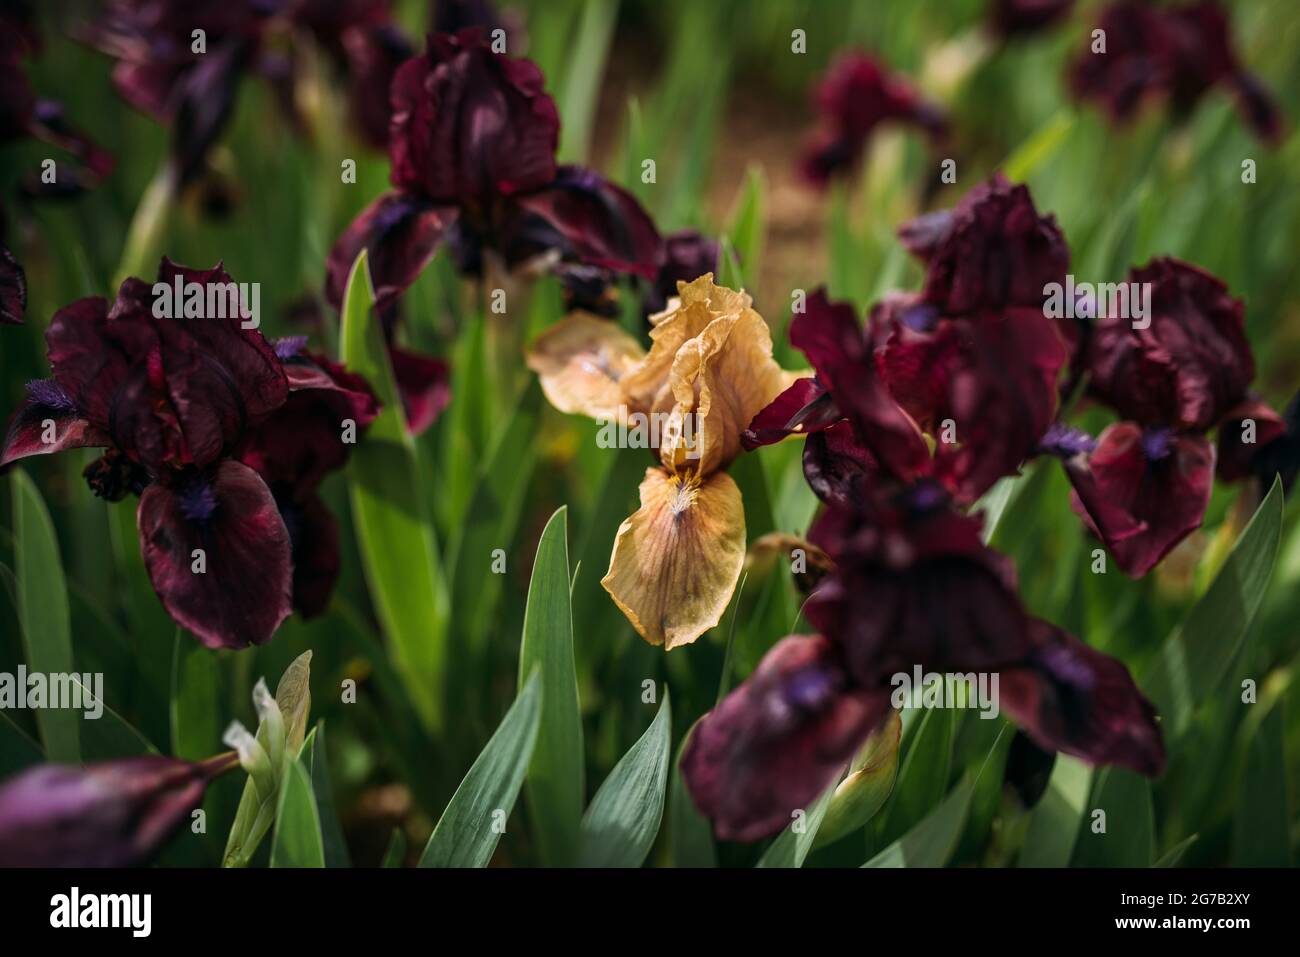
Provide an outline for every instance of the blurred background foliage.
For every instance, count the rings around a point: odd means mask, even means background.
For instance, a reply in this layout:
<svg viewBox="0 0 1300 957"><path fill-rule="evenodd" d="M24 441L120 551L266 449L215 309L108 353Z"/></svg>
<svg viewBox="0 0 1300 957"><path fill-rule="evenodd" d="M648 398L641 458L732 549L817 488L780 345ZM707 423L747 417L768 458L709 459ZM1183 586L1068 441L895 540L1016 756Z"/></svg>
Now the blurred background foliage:
<svg viewBox="0 0 1300 957"><path fill-rule="evenodd" d="M513 0L511 50L539 63L563 117L561 159L593 163L644 201L663 232L690 226L727 237L722 281L747 286L774 330L783 366L804 366L784 338L793 290L825 285L863 310L887 289L917 287L921 273L893 237L897 225L920 210L948 205L998 167L1029 183L1038 209L1054 213L1069 240L1079 280L1113 281L1157 253L1182 257L1220 276L1244 302L1263 395L1280 408L1300 381L1300 136L1271 151L1250 137L1226 95L1212 94L1182 123L1154 108L1123 129L1066 95L1064 65L1085 43L1099 4L1084 0L1062 28L1003 46L984 33L985 0ZM671 685L674 748L692 723L781 636L798 630L798 596L787 574L752 568L721 627L671 656L642 642L599 587L617 524L634 509L646 452L600 450L595 425L550 410L518 360L498 369L477 291L437 260L404 300L406 338L453 363L453 404L415 449L453 599L437 731L418 719L381 636L353 533L345 475L332 476L322 491L341 522L344 567L330 612L311 622L292 617L268 646L240 653L207 651L176 630L151 591L139 559L132 500L111 506L91 496L79 474L93 451L27 464L53 515L67 580L76 667L106 673L107 725L81 744L87 760L147 747L198 759L216 751L227 720L250 720L249 689L259 675L273 680L300 651L313 649L314 717L326 721L335 803L356 863L378 864L396 827L416 851L516 693L518 643L534 552L548 515L567 504L575 642L590 796L659 710L641 696L645 679ZM326 63L304 62L297 95L310 130L291 129L267 85L247 80L215 157L218 172L184 197L161 247L177 261L201 267L222 259L235 280L261 283L263 330L270 336L312 331L315 344L336 352L339 324L327 306L319 330L301 326L294 307L320 296L326 251L343 226L387 185L388 161L352 137L341 93ZM1300 534L1288 515L1272 584L1248 637L1153 789L1134 791L1120 775L1093 775L1094 796L1132 802L1149 826L1150 860L1181 847L1183 864L1289 863L1300 832L1291 808L1300 774ZM7 201L7 241L29 272L29 322L0 336L0 405L15 408L27 380L46 375L42 330L55 310L79 296L109 295L133 213L167 150L167 131L124 105L108 82L109 61L61 32L85 7L46 3L44 54L31 64L32 83L117 157L115 172L98 188L69 202L33 206ZM1091 543L1068 506L1068 482L1046 461L1012 485L992 542L1016 559L1026 605L1142 671L1209 582L1241 525L1234 487L1217 491L1204 528L1145 581L1089 573ZM983 772L951 863L1010 864L1051 825L1000 786L1013 730L965 712L905 718L902 775L890 804L870 825L812 853L809 864L859 864L923 819L968 771ZM810 87L840 50L872 50L950 111L954 133L942 157L911 133L879 133L855 181L819 194L797 179L798 146L814 127ZM1300 28L1293 0L1243 0L1230 6L1241 58L1276 94L1293 130L1300 119ZM751 543L768 530L803 533L816 505L800 474L798 446L785 443L736 462ZM0 521L0 671L24 660L13 590L14 526L5 495ZM167 863L215 864L240 786L226 780L209 794L209 840L174 842ZM0 723L0 776L37 760L29 714L7 712ZM0 195L7 199L48 151L28 142L0 147ZM688 863L690 812L671 806L650 862ZM560 316L559 290L543 280L517 324L515 346ZM495 857L502 864L535 863L537 835L518 811ZM398 19L413 38L427 29L428 3L399 0ZM721 863L754 863L762 847L722 846ZM957 185L933 189L940 159L957 160ZM1237 689L1247 676L1259 683L1259 704L1242 705ZM343 704L336 689L349 677L360 686L357 704ZM506 549L507 574L490 576L491 548ZM357 184L341 183L343 160L357 160ZM1257 183L1242 184L1242 160L1257 162ZM807 53L791 52L793 29L806 30ZM656 182L641 182L643 160L656 160ZM1085 410L1078 422L1098 428L1106 418Z"/></svg>

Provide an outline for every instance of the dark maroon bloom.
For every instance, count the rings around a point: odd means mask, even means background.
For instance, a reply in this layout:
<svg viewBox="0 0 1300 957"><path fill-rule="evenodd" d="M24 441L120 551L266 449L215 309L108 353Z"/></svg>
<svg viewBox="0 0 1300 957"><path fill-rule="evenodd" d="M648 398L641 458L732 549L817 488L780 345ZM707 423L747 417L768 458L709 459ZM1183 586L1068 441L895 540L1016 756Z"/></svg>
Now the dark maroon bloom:
<svg viewBox="0 0 1300 957"><path fill-rule="evenodd" d="M200 764L154 755L103 762L84 766L39 765L13 777L0 786L0 867L128 867L147 863L188 818L191 811L200 804L210 780L233 765L233 756L222 756Z"/></svg>
<svg viewBox="0 0 1300 957"><path fill-rule="evenodd" d="M1070 754L1096 764L1118 765L1148 776L1158 776L1165 770L1166 754L1152 705L1138 690L1123 663L1097 651L1051 624L1035 619L1031 622L1036 646L1023 666L1001 673L999 693L1001 706L1044 748Z"/></svg>
<svg viewBox="0 0 1300 957"><path fill-rule="evenodd" d="M1113 317L1097 323L1089 355L1092 394L1124 417L1146 425L1162 425L1200 432L1210 429L1246 398L1246 391L1254 375L1254 361L1244 328L1243 303L1229 295L1226 284L1201 269L1169 257L1153 259L1146 267L1131 270L1128 279L1131 289L1151 284L1149 324L1137 329L1135 320Z"/></svg>
<svg viewBox="0 0 1300 957"><path fill-rule="evenodd" d="M1089 35L1089 49L1081 54L1073 66L1070 79L1074 93L1080 99L1097 101L1117 122L1131 118L1146 100L1167 98L1178 115L1187 115L1211 88L1222 85L1236 93L1243 115L1257 135L1273 144L1281 141L1283 124L1279 109L1256 78L1240 68L1233 50L1230 19L1215 0L1205 0L1169 6L1155 6L1136 0L1121 0L1105 8L1097 27L1105 33L1105 52L1093 52L1094 39Z"/></svg>
<svg viewBox="0 0 1300 957"><path fill-rule="evenodd" d="M891 675L910 671L915 664L937 672L996 671L1022 660L1029 650L1028 625L1017 596L1014 569L1008 560L987 548L980 539L981 518L962 515L951 508L947 495L935 483L923 483L861 498L856 513L833 507L824 511L810 533L810 540L831 555L837 566L805 604L804 613L811 623L842 646L846 668L858 684L867 687L887 686Z"/></svg>
<svg viewBox="0 0 1300 957"><path fill-rule="evenodd" d="M957 316L1018 306L1042 311L1046 297L1045 286L1051 283L1065 284L1070 258L1068 246L1053 216L1040 216L1025 185L1010 183L999 173L968 192L952 210L933 213L907 223L898 232L905 246L926 264L927 272L923 298L946 315Z"/></svg>
<svg viewBox="0 0 1300 957"><path fill-rule="evenodd" d="M1213 487L1215 450L1206 438L1161 427L1144 427L1132 422L1119 422L1105 429L1091 454L1074 456L1066 460L1066 469L1073 486L1072 505L1089 529L1101 538L1125 573L1138 578L1146 573L1201 523Z"/></svg>
<svg viewBox="0 0 1300 957"><path fill-rule="evenodd" d="M924 101L903 79L891 74L873 57L857 52L843 55L834 62L818 85L813 103L822 120L822 125L804 151L801 166L805 179L816 185L824 185L834 176L848 171L857 165L878 125L891 122L918 127L936 140L946 132L946 119L938 108Z"/></svg>
<svg viewBox="0 0 1300 957"><path fill-rule="evenodd" d="M277 343L277 352L294 351L284 360L292 391L285 404L247 432L235 456L255 470L269 488L289 536L293 571L293 607L306 618L324 611L337 578L340 563L336 522L318 495L318 486L328 473L344 467L350 446L341 437L348 427L358 436L379 412L379 405L365 381L324 356L297 352L298 342Z"/></svg>
<svg viewBox="0 0 1300 957"><path fill-rule="evenodd" d="M414 435L420 434L435 422L450 402L450 369L444 360L415 353L396 347L390 347L389 354L395 381L401 400L408 429Z"/></svg>
<svg viewBox="0 0 1300 957"><path fill-rule="evenodd" d="M0 246L0 324L22 324L27 304L27 291L25 273L21 266L6 247Z"/></svg>
<svg viewBox="0 0 1300 957"><path fill-rule="evenodd" d="M267 79L296 126L304 125L294 106L293 46L286 55L276 35L294 36L294 27L309 35L347 76L354 120L369 139L383 147L389 118L388 85L399 63L414 51L390 25L390 0L233 0L217 4L197 5L179 0L113 0L99 19L86 31L89 41L118 61L113 72L113 83L126 102L172 128L172 159L180 184L188 184L203 175L210 150L228 125L241 79L253 73ZM195 50L194 30L203 30L203 50Z"/></svg>
<svg viewBox="0 0 1300 957"><path fill-rule="evenodd" d="M755 841L789 826L793 809L807 808L834 780L889 711L888 690L869 692L856 688L844 668L836 644L820 635L785 637L766 654L757 670L694 727L681 762L683 777L697 807L713 821L717 835L724 840Z"/></svg>
<svg viewBox="0 0 1300 957"><path fill-rule="evenodd" d="M661 311L669 299L677 295L677 281L690 282L707 273L717 273L720 266L720 244L716 238L704 235L694 230L683 230L664 236L664 256L653 286L643 299L643 310L647 315Z"/></svg>
<svg viewBox="0 0 1300 957"><path fill-rule="evenodd" d="M80 446L108 446L108 452L84 471L94 493L114 502L131 493L142 495L137 517L145 565L156 592L171 615L207 646L239 648L268 641L294 602L307 613L322 608L337 571L336 531L315 492L322 477L345 462L348 446L377 414L377 403L365 382L323 357L303 353L301 339L270 345L257 330L241 328L237 287L221 267L195 271L163 259L159 281L170 292L178 282L194 284L206 294L203 315L168 318L166 309L155 310L154 290L140 279L125 280L111 308L103 299L84 299L58 312L46 332L54 378L29 384L29 397L11 421L0 458L0 468L24 456ZM224 311L209 316L214 290L226 293Z"/></svg>
<svg viewBox="0 0 1300 957"><path fill-rule="evenodd" d="M1003 37L1021 36L1039 32L1063 20L1074 6L1075 0L991 0L989 15L994 30Z"/></svg>

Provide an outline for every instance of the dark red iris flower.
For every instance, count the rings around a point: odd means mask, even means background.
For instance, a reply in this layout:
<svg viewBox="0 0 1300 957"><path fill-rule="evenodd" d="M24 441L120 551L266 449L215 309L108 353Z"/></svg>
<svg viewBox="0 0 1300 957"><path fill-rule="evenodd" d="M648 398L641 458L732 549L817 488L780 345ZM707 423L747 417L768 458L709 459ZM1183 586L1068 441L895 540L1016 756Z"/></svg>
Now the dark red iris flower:
<svg viewBox="0 0 1300 957"><path fill-rule="evenodd" d="M337 240L328 260L327 298L338 307L351 266L363 248L369 251L369 266L381 308L396 299L415 279L440 246L446 245L460 271L476 275L491 267L509 271L542 254L654 279L662 260L662 242L652 222L633 197L590 170L555 163L560 117L539 69L530 61L493 52L482 30L470 28L455 34L433 34L427 53L404 63L393 80L390 152L394 190L376 199Z"/></svg>
<svg viewBox="0 0 1300 957"><path fill-rule="evenodd" d="M28 80L21 58L36 54L41 46L32 4L12 0L0 6L0 144L29 138L47 143L71 154L75 162L58 164L54 183L43 182L39 174L29 175L22 180L23 192L34 197L68 196L90 188L109 174L114 166L113 158L67 120L62 103L38 97Z"/></svg>
<svg viewBox="0 0 1300 957"><path fill-rule="evenodd" d="M137 516L143 560L156 592L172 617L208 646L238 648L267 641L295 603L306 612L318 610L330 589L337 560L332 520L323 515L314 491L324 472L342 465L348 418L358 436L378 411L366 384L329 363L297 353L297 344L275 348L231 307L217 316L174 318L156 316L152 286L132 277L123 283L113 304L101 298L82 299L56 312L45 335L54 377L29 384L27 400L12 417L0 454L0 468L26 456L88 446L109 450L84 473L94 493L115 502L130 493L141 495ZM163 259L159 283L194 283L207 290L238 290L222 267L196 271ZM304 565L294 565L295 549Z"/></svg>
<svg viewBox="0 0 1300 957"><path fill-rule="evenodd" d="M1254 361L1244 330L1244 308L1218 279L1192 265L1170 258L1158 258L1128 275L1129 290L1150 289L1150 314L1140 318L1111 316L1097 323L1088 351L1089 395L1117 411L1123 420L1106 428L1090 451L1059 450L1073 486L1072 503L1088 527L1104 541L1122 570L1136 578L1145 574L1201 523L1211 495L1217 455L1205 433L1220 425L1221 442L1231 455L1224 478L1244 476L1251 453L1231 438L1245 417L1257 418L1256 449L1264 447L1284 431L1279 417L1247 392L1254 375Z"/></svg>
<svg viewBox="0 0 1300 957"><path fill-rule="evenodd" d="M889 73L877 59L859 52L850 52L841 56L833 63L816 88L812 104L821 118L821 126L805 148L801 162L802 174L811 183L822 187L835 176L849 172L857 166L875 130L882 124L893 123L917 127L937 141L946 134L947 121L939 108L927 102L901 77Z"/></svg>
<svg viewBox="0 0 1300 957"><path fill-rule="evenodd" d="M991 0L989 18L996 33L1004 37L1017 37L1041 32L1066 18L1075 4L1075 0Z"/></svg>
<svg viewBox="0 0 1300 957"><path fill-rule="evenodd" d="M816 372L815 379L798 381L757 416L741 439L748 449L798 433L811 436L805 447L805 475L828 502L855 494L851 489L839 489L842 473L855 476L861 461L877 462L905 481L933 477L963 505L975 501L1001 476L1016 474L1022 462L1036 455L1039 440L1056 414L1058 375L1065 362L1065 346L1055 324L1039 311L1017 308L959 318L940 318L935 309L918 297L892 297L875 308L864 331L850 306L832 303L818 290L790 325L791 341L805 353ZM922 432L934 437L932 455Z"/></svg>
<svg viewBox="0 0 1300 957"><path fill-rule="evenodd" d="M1243 117L1258 136L1274 145L1283 139L1284 124L1280 109L1260 82L1240 66L1233 48L1230 18L1215 0L1207 0L1160 6L1136 0L1121 0L1104 9L1096 29L1105 32L1105 52L1092 52L1093 36L1089 33L1089 49L1081 53L1071 69L1070 83L1077 98L1098 102L1117 122L1132 118L1145 101L1166 98L1178 115L1187 115L1211 88L1223 85L1236 95Z"/></svg>
<svg viewBox="0 0 1300 957"><path fill-rule="evenodd" d="M83 767L41 764L8 779L0 788L0 867L130 867L147 863L181 827L195 807L200 805L210 780L236 763L232 754L197 763L155 755L100 762Z"/></svg>
<svg viewBox="0 0 1300 957"><path fill-rule="evenodd" d="M320 49L346 74L354 121L364 136L379 148L385 147L389 109L386 91L396 66L413 52L409 43L391 25L390 0L228 0L220 3L196 4L179 0L111 0L102 15L85 30L87 40L117 61L112 80L120 95L134 107L173 128L171 157L180 185L193 181L205 170L209 153L230 120L241 78L256 74L271 82L280 102L292 111L295 64L291 45L287 54L269 39L274 33L299 31L312 37ZM203 31L204 51L195 52L195 30ZM295 126L303 122L294 114Z"/></svg>

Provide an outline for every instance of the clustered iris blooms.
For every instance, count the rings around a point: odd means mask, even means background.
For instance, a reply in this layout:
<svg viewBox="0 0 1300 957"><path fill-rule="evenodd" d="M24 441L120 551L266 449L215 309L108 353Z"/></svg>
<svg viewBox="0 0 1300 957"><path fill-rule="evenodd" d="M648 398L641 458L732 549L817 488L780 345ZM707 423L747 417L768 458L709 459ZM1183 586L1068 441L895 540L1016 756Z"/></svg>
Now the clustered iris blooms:
<svg viewBox="0 0 1300 957"><path fill-rule="evenodd" d="M45 334L53 378L28 383L28 398L12 417L0 451L0 468L26 456L82 447L103 447L107 451L84 471L92 491L111 502L139 494L137 517L142 555L152 584L170 615L209 647L240 648L267 641L294 606L307 615L321 610L338 574L337 531L315 490L326 473L342 466L348 450L343 437L349 421L358 435L378 413L378 403L364 382L327 360L303 351L300 339L271 343L232 312L227 317L161 318L155 315L151 285L133 277L123 282L113 304L102 298L84 298L56 312ZM190 269L163 258L158 281L236 289L220 264L209 270Z"/></svg>
<svg viewBox="0 0 1300 957"><path fill-rule="evenodd" d="M687 787L722 839L755 840L778 831L831 784L890 712L891 677L919 666L925 673L999 673L1001 705L1040 747L1153 775L1163 771L1165 754L1154 712L1121 663L1023 610L1012 563L983 543L983 517L962 510L1037 453L1058 412L1059 377L1068 365L1071 336L1042 310L1043 285L1064 278L1069 252L1053 219L1038 214L1026 189L996 177L972 191L956 208L906 225L904 242L927 263L922 292L892 296L872 309L864 329L853 309L816 292L791 322L790 339L809 358L816 375L798 380L753 419L742 440L750 447L805 435L804 474L824 506L808 535L835 563L805 603L804 614L818 634L789 636L768 652L758 669L695 727L681 763Z"/></svg>
<svg viewBox="0 0 1300 957"><path fill-rule="evenodd" d="M1230 18L1215 0L1197 0L1181 4L1153 5L1140 0L1120 0L1104 8L1095 30L1104 32L1105 51L1082 51L1071 69L1070 84L1077 98L1098 102L1117 122L1132 118L1147 100L1168 99L1177 115L1187 115L1210 89L1221 85L1233 91L1247 123L1260 138L1275 145L1281 141L1284 126L1279 108L1259 80L1240 66L1233 48Z"/></svg>

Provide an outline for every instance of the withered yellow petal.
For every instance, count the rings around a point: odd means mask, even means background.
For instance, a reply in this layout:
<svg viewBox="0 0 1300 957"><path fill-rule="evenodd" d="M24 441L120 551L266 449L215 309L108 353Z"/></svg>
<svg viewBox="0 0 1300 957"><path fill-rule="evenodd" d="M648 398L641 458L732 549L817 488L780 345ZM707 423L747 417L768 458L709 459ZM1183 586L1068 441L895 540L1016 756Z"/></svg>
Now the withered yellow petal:
<svg viewBox="0 0 1300 957"><path fill-rule="evenodd" d="M641 507L621 524L616 537L609 568L601 583L638 632L653 645L666 645L668 650L688 644L719 623L736 587L745 555L745 523L741 493L732 478L721 472L700 482L684 480L661 469L651 467L639 487Z"/></svg>
<svg viewBox="0 0 1300 957"><path fill-rule="evenodd" d="M645 353L640 344L613 322L577 311L544 331L534 342L527 355L527 366L538 373L543 392L554 407L563 412L583 414L599 420L622 421L628 412L646 411L631 404L620 382L644 360Z"/></svg>
<svg viewBox="0 0 1300 957"><path fill-rule="evenodd" d="M661 442L661 460L669 470L689 470L706 476L726 467L741 451L740 437L754 416L786 388L789 377L772 358L772 342L769 327L755 310L746 307L737 313L719 317L680 349L671 368L669 380L674 401L665 438Z"/></svg>

